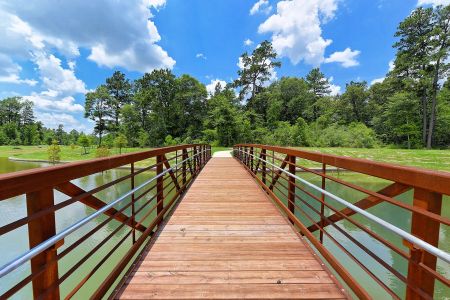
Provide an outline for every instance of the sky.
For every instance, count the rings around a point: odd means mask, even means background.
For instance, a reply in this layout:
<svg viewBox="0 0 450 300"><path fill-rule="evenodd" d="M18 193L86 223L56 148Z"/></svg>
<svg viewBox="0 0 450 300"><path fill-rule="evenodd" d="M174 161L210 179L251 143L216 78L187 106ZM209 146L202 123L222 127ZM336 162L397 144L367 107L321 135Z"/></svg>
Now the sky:
<svg viewBox="0 0 450 300"><path fill-rule="evenodd" d="M343 93L347 82L364 80L371 84L382 80L393 64L395 52L391 45L396 41L394 34L399 23L417 7L450 4L450 0L191 0L77 0L69 1L47 0L0 0L0 99L18 95L35 103L35 117L50 129L62 124L66 130L92 131L93 123L83 117L85 94L104 82L116 70L123 71L131 81L157 68L170 68L176 75L190 74L206 85L208 90L212 90L217 82L224 84L236 80L240 55L245 52L251 53L263 40L270 40L283 66L273 71L272 80L287 76L305 76L313 67L319 67L329 80L334 94Z"/></svg>

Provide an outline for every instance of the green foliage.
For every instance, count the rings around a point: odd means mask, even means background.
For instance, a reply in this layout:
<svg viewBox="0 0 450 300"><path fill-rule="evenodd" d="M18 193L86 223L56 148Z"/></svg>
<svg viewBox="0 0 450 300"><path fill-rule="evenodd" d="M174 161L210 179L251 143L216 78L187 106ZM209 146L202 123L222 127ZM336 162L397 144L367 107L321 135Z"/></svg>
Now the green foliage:
<svg viewBox="0 0 450 300"><path fill-rule="evenodd" d="M55 163L60 161L60 156L61 150L57 140L53 140L52 143L53 144L49 146L47 150L48 154L48 159L51 163L55 164Z"/></svg>
<svg viewBox="0 0 450 300"><path fill-rule="evenodd" d="M96 149L95 156L96 158L107 157L111 155L110 150L106 147L99 147Z"/></svg>
<svg viewBox="0 0 450 300"><path fill-rule="evenodd" d="M122 151L122 148L126 147L128 143L128 141L125 135L123 134L119 134L114 140L114 146L117 148L119 148L119 152L121 155Z"/></svg>
<svg viewBox="0 0 450 300"><path fill-rule="evenodd" d="M91 141L86 135L82 134L81 134L78 139L78 146L79 144L82 148L83 146L84 154L87 154L87 150L90 146L91 145Z"/></svg>
<svg viewBox="0 0 450 300"><path fill-rule="evenodd" d="M178 140L173 138L171 135L167 135L165 138L164 145L167 146L173 146L177 144L178 144Z"/></svg>

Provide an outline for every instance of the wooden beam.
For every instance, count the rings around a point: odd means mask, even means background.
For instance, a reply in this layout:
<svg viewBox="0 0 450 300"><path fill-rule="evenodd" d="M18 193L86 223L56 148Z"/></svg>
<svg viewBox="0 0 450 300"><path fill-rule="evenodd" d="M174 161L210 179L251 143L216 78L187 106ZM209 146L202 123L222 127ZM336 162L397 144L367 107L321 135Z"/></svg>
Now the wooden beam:
<svg viewBox="0 0 450 300"><path fill-rule="evenodd" d="M29 245L30 249L38 245L56 234L55 217L55 213L53 212L44 215L29 222L28 225L28 229ZM47 188L38 191L26 194L27 214L30 216L43 210L50 208L54 206L54 200L53 189ZM58 263L52 263L47 266L43 272L32 280L33 294L35 299L39 298L49 288L58 280ZM56 246L52 246L33 258L31 260L31 273L39 272L38 271L49 262L57 259ZM46 295L46 299L59 299L59 287L56 287Z"/></svg>
<svg viewBox="0 0 450 300"><path fill-rule="evenodd" d="M431 298L433 298L434 294L435 278L421 267L415 264L421 262L432 270L436 270L437 257L414 247L414 244L410 251L411 256L411 260L416 260L416 263L410 262L408 266L408 273L407 280L411 285L419 288ZM422 240L438 248L439 238L440 223L418 213L413 213L411 223L411 233ZM414 193L413 206L419 207L426 210L439 215L441 214L442 204L442 196L443 195L419 188L415 188ZM422 297L412 289L407 288L406 295L406 299L422 299Z"/></svg>
<svg viewBox="0 0 450 300"><path fill-rule="evenodd" d="M92 208L97 210L103 207L107 204L96 197L87 193L87 192L74 184L70 182L66 182L59 185L55 187L55 189L71 197L76 197L86 193L86 197L82 198L78 201ZM133 227L133 223L131 219L127 221L128 217L124 214L120 212L120 213L116 214L118 211L114 208L110 208L109 210L105 211L104 215L111 216L116 215L112 218L122 223L126 223L128 226ZM147 227L140 225L135 228L143 233Z"/></svg>
<svg viewBox="0 0 450 300"><path fill-rule="evenodd" d="M394 197L408 191L412 187L404 185L400 183L393 183L388 186L378 191L377 193L390 197ZM356 206L362 209L367 209L372 207L380 203L384 202L383 200L377 197L371 195L362 199L354 204ZM350 216L356 213L349 208L345 208L340 211L340 214L336 213L328 217L328 220L334 223L344 219L343 215ZM308 230L311 232L318 230L317 225L321 225L322 221L320 221L308 227ZM332 223L323 224L324 228Z"/></svg>

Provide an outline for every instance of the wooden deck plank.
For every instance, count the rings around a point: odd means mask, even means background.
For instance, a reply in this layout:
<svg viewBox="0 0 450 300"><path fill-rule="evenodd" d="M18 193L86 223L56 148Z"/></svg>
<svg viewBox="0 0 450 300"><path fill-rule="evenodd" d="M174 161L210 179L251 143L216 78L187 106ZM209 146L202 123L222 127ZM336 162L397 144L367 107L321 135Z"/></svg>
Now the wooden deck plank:
<svg viewBox="0 0 450 300"><path fill-rule="evenodd" d="M199 175L163 229L150 249L145 252L117 295L118 298L129 299L267 299L285 298L294 299L341 299L346 297L325 268L302 239L246 171L234 158L212 158Z"/></svg>

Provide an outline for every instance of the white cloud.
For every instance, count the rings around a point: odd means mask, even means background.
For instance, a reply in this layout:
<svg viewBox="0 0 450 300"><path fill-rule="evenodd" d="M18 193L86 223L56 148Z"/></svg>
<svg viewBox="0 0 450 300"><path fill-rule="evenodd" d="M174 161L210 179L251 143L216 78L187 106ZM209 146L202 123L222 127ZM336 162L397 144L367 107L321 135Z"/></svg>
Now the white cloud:
<svg viewBox="0 0 450 300"><path fill-rule="evenodd" d="M196 56L196 58L200 58L205 60L208 58L202 53L197 53Z"/></svg>
<svg viewBox="0 0 450 300"><path fill-rule="evenodd" d="M13 62L10 57L0 53L0 82L6 83L21 84L26 84L32 86L37 84L37 80L27 79L21 79L19 75L22 69L21 66Z"/></svg>
<svg viewBox="0 0 450 300"><path fill-rule="evenodd" d="M339 51L332 53L329 57L324 60L325 63L331 63L335 62L339 63L344 67L346 68L355 66L359 65L359 63L356 59L360 52L359 50L352 50L349 48L347 48L343 51Z"/></svg>
<svg viewBox="0 0 450 300"><path fill-rule="evenodd" d="M328 77L328 81L330 84L330 95L333 96L339 95L341 92L341 87L337 85L332 84L332 83L334 79L332 75L329 79Z"/></svg>
<svg viewBox="0 0 450 300"><path fill-rule="evenodd" d="M43 53L36 53L34 56L34 60L38 68L43 85L43 86L49 90L52 90L64 95L70 95L78 93L86 93L86 88L84 82L76 77L73 69L64 69L61 65L61 60L52 54L48 55Z"/></svg>
<svg viewBox="0 0 450 300"><path fill-rule="evenodd" d="M79 48L90 49L89 59L101 66L114 67L123 67L129 70L144 72L150 71L156 68L172 68L175 62L157 43L161 38L152 19L151 8L159 8L165 4L166 0L146 0L112 1L106 0L90 1L86 0L74 1L61 1L56 5L52 1L38 0L31 2L27 0L3 2L0 17L0 23L5 24L7 29L0 29L0 39L4 45L0 45L0 52L26 56L30 48L39 50L55 48L60 53L68 58L80 55Z"/></svg>
<svg viewBox="0 0 450 300"><path fill-rule="evenodd" d="M81 104L75 103L75 99L71 96L61 97L60 98L58 92L50 90L45 92L37 93L33 93L29 96L22 96L26 99L32 101L35 105L36 109L40 111L68 112L83 112L84 108Z"/></svg>
<svg viewBox="0 0 450 300"><path fill-rule="evenodd" d="M394 60L390 60L392 61L389 61L389 72L394 70L395 66Z"/></svg>
<svg viewBox="0 0 450 300"><path fill-rule="evenodd" d="M244 40L244 45L249 46L253 45L255 43L251 40L249 39L245 39L247 40Z"/></svg>
<svg viewBox="0 0 450 300"><path fill-rule="evenodd" d="M384 81L385 77L380 77L382 78L377 78L371 81L370 84L371 85L373 85L377 83L382 83Z"/></svg>
<svg viewBox="0 0 450 300"><path fill-rule="evenodd" d="M443 5L445 6L450 4L450 0L418 0L417 5L417 6L428 5L438 6L439 5Z"/></svg>
<svg viewBox="0 0 450 300"><path fill-rule="evenodd" d="M289 1L285 0L277 3L277 13L271 16L257 28L259 33L272 33L272 44L277 53L281 56L288 57L293 64L297 64L301 61L311 65L318 65L323 62L325 49L333 40L323 38L322 35L321 25L329 21L334 17L337 6L337 0L295 0Z"/></svg>
<svg viewBox="0 0 450 300"><path fill-rule="evenodd" d="M92 131L92 128L88 128L85 124L83 124L71 115L63 113L41 112L37 112L35 115L37 120L43 122L46 127L53 128L57 128L59 124L63 124L66 131L71 131L69 130L75 129L79 131Z"/></svg>
<svg viewBox="0 0 450 300"><path fill-rule="evenodd" d="M250 10L250 15L253 15L259 12L266 13L264 14L269 14L272 10L272 6L270 5L268 0L258 0L252 7Z"/></svg>
<svg viewBox="0 0 450 300"><path fill-rule="evenodd" d="M215 90L217 84L220 83L222 91L224 89L227 83L226 82L226 81L218 79L214 79L213 81L212 79L210 83L206 85L206 89L208 94L208 97L213 94L214 94Z"/></svg>

